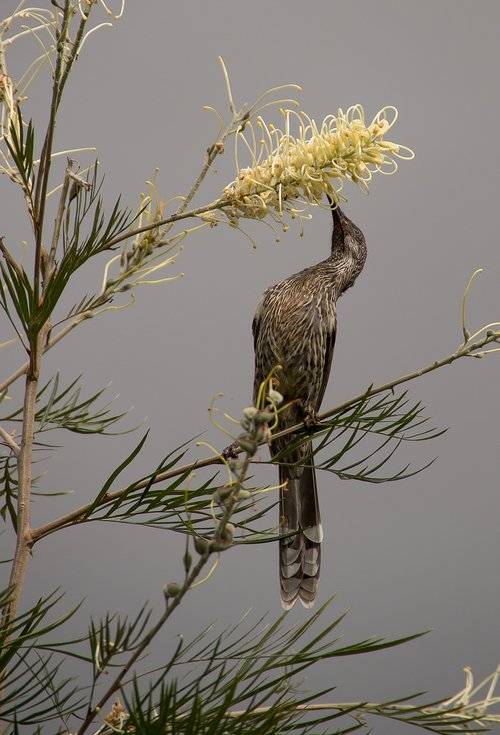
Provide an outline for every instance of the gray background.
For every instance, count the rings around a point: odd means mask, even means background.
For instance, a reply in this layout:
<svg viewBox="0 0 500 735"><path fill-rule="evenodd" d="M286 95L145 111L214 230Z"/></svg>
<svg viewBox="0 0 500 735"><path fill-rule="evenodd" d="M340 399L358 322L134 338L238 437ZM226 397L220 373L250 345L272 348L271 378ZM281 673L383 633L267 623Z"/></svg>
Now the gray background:
<svg viewBox="0 0 500 735"><path fill-rule="evenodd" d="M89 39L63 104L57 132L57 148L95 145L106 176L105 192L133 205L156 165L160 166L159 189L164 199L189 190L216 131L216 121L200 107L211 104L229 116L217 55L225 57L238 105L272 86L292 81L302 85L301 105L314 119L361 101L369 120L385 103L398 106L400 117L389 138L413 147L417 157L392 177L375 177L369 198L348 185L346 211L365 233L370 254L362 277L339 304L339 329L332 375L323 408L327 409L368 387L424 366L454 350L461 341L460 311L463 289L475 267L485 267L469 298L469 324L475 329L500 317L498 233L499 4L493 1L346 2L162 2L129 3L123 20ZM374 635L398 636L433 627L428 637L390 652L330 664L309 675L309 685L337 684L339 700L391 698L428 688L437 697L461 688L463 665L471 665L479 678L491 672L500 660L498 562L500 555L498 472L499 355L482 360L464 360L411 384L411 398L423 400L435 425L451 427L444 437L400 456L417 462L440 457L425 473L401 483L382 485L341 482L327 473L319 476L322 510L326 532L319 603L336 593L333 614L352 609L340 629L346 642ZM255 305L265 287L327 255L331 224L326 212L316 209L302 239L293 225L278 245L266 226L247 227L259 244L255 252L237 231L221 227L192 235L171 273L185 271L185 279L139 291L135 308L96 319L78 329L46 357L45 377L59 367L67 381L83 371L89 389L111 382L120 409L135 406L129 425L147 418L151 439L129 478L148 472L171 448L199 432L221 447L227 442L210 427L206 410L214 393L224 391L221 406L236 415L250 401L253 367L250 327ZM181 577L180 538L142 529L97 524L52 536L34 549L25 601L58 584L66 590L68 606L86 596L78 624L108 609L134 613L146 598L161 607L163 583ZM247 608L279 614L275 548L263 546L229 552L209 583L192 594L156 645L151 664L162 661L162 649L176 633L192 634L212 620L230 622ZM115 439L58 437L64 446L52 464L43 465L45 490L72 489L74 495L35 504L35 525L87 501L138 439L134 435ZM2 230L7 244L30 238L28 227L17 219L18 196L4 179L1 183ZM234 175L230 149L198 194L197 205L213 200ZM33 113L46 120L48 87L42 83L30 93ZM79 288L94 289L102 264L95 264L84 273ZM1 355L6 374L23 356L11 347ZM309 613L297 607L288 619L304 620ZM256 478L271 482L274 475L258 467ZM9 554L5 535L2 558Z"/></svg>

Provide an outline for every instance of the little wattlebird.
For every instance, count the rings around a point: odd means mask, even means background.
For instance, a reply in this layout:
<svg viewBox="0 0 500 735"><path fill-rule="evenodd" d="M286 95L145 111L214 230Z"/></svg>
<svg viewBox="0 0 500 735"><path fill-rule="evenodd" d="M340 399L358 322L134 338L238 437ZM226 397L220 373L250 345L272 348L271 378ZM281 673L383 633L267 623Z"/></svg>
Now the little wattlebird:
<svg viewBox="0 0 500 735"><path fill-rule="evenodd" d="M337 327L336 301L354 283L366 261L366 243L362 231L332 202L333 228L331 254L327 259L302 271L267 289L259 302L253 322L255 357L254 406L261 384L276 367L277 389L282 394L284 410L279 413L277 432L302 422L308 427L315 423L329 378ZM294 449L279 460L280 513L279 572L282 607L289 610L298 599L307 609L313 606L317 592L320 569L320 545L323 539L311 441ZM289 435L271 442L271 454L274 458L298 438Z"/></svg>

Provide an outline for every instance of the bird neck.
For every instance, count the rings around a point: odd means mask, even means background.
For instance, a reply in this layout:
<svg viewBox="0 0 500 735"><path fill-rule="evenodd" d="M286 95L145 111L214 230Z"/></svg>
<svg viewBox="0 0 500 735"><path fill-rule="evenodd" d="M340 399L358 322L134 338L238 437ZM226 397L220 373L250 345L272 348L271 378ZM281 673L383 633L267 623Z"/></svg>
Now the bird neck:
<svg viewBox="0 0 500 735"><path fill-rule="evenodd" d="M323 268L335 291L337 298L349 288L353 285L356 279L363 269L366 259L367 253L366 244L363 238L360 240L347 236L344 241L343 244L333 248L330 257L323 261Z"/></svg>

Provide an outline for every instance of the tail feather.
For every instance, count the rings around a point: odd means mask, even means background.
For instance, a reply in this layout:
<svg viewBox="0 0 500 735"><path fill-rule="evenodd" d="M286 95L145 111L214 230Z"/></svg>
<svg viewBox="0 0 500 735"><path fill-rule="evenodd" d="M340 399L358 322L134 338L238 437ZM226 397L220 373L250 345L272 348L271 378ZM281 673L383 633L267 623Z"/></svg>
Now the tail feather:
<svg viewBox="0 0 500 735"><path fill-rule="evenodd" d="M279 540L279 549L280 590L283 609L290 609L298 598L304 607L309 608L313 606L317 591L320 571L322 531L315 474L311 458L311 465L303 467L299 470L280 465L280 485L286 481L286 487L280 490L280 530L285 534L291 533L295 534Z"/></svg>

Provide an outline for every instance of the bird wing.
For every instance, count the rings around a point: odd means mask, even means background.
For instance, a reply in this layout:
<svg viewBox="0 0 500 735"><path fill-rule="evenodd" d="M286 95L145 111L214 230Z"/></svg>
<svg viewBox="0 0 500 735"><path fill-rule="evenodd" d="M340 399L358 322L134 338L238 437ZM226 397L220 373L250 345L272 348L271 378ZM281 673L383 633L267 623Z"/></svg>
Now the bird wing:
<svg viewBox="0 0 500 735"><path fill-rule="evenodd" d="M262 310L265 294L264 294L257 305L255 314L253 319L252 326L252 331L254 342L254 348L256 347L260 325Z"/></svg>
<svg viewBox="0 0 500 735"><path fill-rule="evenodd" d="M329 379L335 343L336 335L336 319L333 324L333 328L330 329L326 337L326 345L321 385L318 394L318 400L316 410L319 411Z"/></svg>

